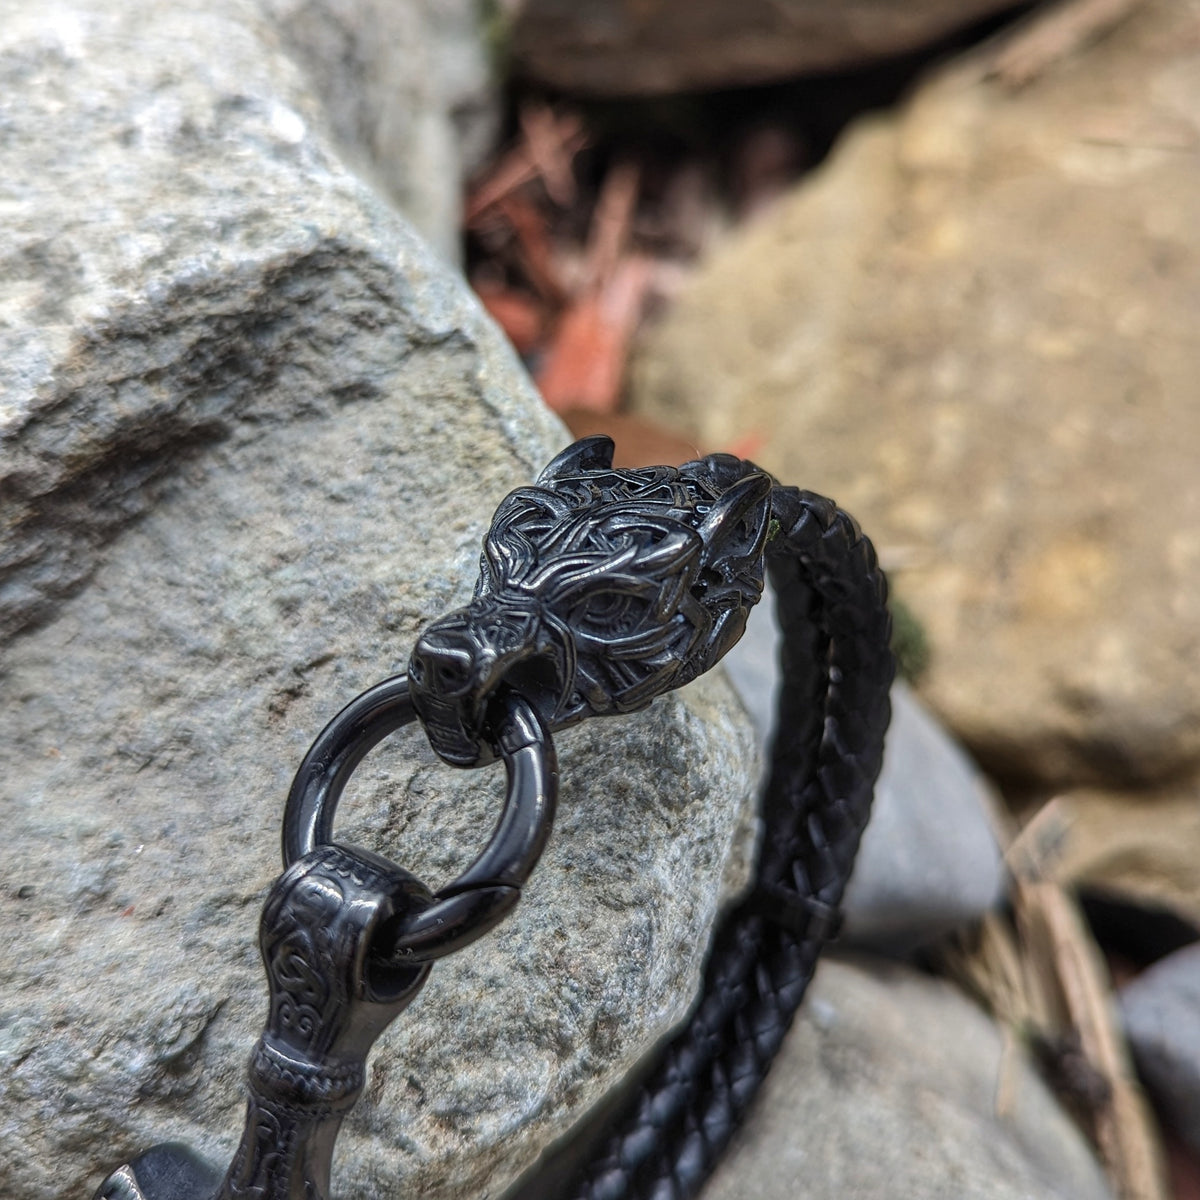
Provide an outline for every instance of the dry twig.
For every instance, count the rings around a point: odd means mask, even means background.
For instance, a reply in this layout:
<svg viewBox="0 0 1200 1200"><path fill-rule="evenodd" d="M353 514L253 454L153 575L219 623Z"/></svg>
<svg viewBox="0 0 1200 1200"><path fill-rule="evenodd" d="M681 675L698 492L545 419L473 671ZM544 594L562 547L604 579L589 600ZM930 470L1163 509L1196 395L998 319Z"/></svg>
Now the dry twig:
<svg viewBox="0 0 1200 1200"><path fill-rule="evenodd" d="M1005 36L991 58L985 75L1014 90L1028 85L1054 65L1090 43L1104 36L1132 14L1146 0L1063 0L1058 5L1036 13Z"/></svg>
<svg viewBox="0 0 1200 1200"><path fill-rule="evenodd" d="M468 227L473 226L486 211L530 182L540 178L552 200L563 191L562 171L570 175L570 165L576 154L588 143L580 119L576 114L555 115L546 110L546 115L532 118L532 140L529 121L523 122L522 137L518 144L500 158L469 192L464 207L464 220Z"/></svg>
<svg viewBox="0 0 1200 1200"><path fill-rule="evenodd" d="M1104 1093L1090 1098L1094 1133L1100 1154L1123 1200L1170 1200L1164 1158L1157 1130L1133 1070L1114 1009L1106 968L1072 897L1055 883L1015 878L1013 900L1019 931L1024 942L1051 970L1064 1007L1068 1027L1076 1036L1083 1061L1105 1085Z"/></svg>
<svg viewBox="0 0 1200 1200"><path fill-rule="evenodd" d="M1009 843L1005 857L1013 876L1011 895L1013 922L994 914L984 919L975 944L950 951L946 966L1008 1026L1040 1048L1056 1083L1085 1121L1120 1200L1170 1200L1164 1154L1157 1127L1138 1084L1114 1009L1108 972L1072 895L1053 878L1071 829L1063 806L1052 799Z"/></svg>

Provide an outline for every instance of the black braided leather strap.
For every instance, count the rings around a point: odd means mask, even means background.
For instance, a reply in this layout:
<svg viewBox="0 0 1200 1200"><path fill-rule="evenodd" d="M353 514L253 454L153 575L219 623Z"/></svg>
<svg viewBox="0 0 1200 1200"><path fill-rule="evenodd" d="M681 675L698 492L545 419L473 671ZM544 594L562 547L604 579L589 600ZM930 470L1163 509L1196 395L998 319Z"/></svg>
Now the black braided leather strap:
<svg viewBox="0 0 1200 1200"><path fill-rule="evenodd" d="M675 1036L580 1179L564 1194L578 1200L685 1200L697 1194L744 1115L781 1044L811 978L823 941L836 931L839 908L867 820L890 712L888 694L894 673L885 582L871 546L852 518L827 499L791 488L775 488L771 513L780 526L768 546L768 568L775 590L782 633L782 687L763 810L762 845L754 890L726 919L713 942L699 1002L684 1028Z"/></svg>

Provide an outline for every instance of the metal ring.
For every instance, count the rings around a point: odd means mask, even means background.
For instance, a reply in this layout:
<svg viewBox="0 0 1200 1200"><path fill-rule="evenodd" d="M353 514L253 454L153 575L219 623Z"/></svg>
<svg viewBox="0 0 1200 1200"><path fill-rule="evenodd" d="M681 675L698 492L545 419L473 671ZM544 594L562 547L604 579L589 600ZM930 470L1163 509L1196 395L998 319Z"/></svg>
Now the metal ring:
<svg viewBox="0 0 1200 1200"><path fill-rule="evenodd" d="M421 912L398 919L376 952L399 963L429 961L460 949L490 930L514 906L549 837L557 802L557 762L551 736L532 705L517 693L502 688L489 709L490 736L506 768L507 792L503 811L487 847L459 877L435 894L433 904ZM289 793L283 821L282 846L285 869L320 846L333 843L333 823L338 802L355 768L380 741L416 718L406 674L380 682L351 701L319 734L300 766Z"/></svg>

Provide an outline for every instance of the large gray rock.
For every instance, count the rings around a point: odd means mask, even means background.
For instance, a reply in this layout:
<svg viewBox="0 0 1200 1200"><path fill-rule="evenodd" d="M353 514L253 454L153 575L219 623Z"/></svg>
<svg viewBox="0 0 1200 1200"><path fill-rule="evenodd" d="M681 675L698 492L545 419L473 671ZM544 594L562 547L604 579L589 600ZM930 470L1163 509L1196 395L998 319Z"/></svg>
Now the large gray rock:
<svg viewBox="0 0 1200 1200"><path fill-rule="evenodd" d="M900 966L862 965L826 960L745 1124L703 1194L703 1200L988 1200L1110 1200L1111 1193L1079 1130L1057 1104L1023 1053L1010 1046L994 1023L950 985Z"/></svg>
<svg viewBox="0 0 1200 1200"><path fill-rule="evenodd" d="M920 692L988 769L1049 785L1177 778L1200 767L1200 674L1193 669L1200 616L1200 407L1195 403L1200 360L1194 320L1200 277L1200 7L1195 0L1149 0L1117 31L1013 94L968 60L936 75L896 115L868 120L849 131L824 167L760 221L727 241L693 280L642 353L631 390L642 412L683 423L702 445L723 445L753 429L770 436L760 460L782 478L837 497L877 539L897 589L928 631L932 658Z"/></svg>
<svg viewBox="0 0 1200 1200"><path fill-rule="evenodd" d="M1120 998L1125 1030L1139 1073L1157 1107L1183 1140L1200 1154L1200 943L1173 953L1141 974L1123 989Z"/></svg>
<svg viewBox="0 0 1200 1200"><path fill-rule="evenodd" d="M876 59L915 49L1010 5L1007 0L840 0L835 5L819 0L665 0L636 4L621 0L520 0L511 33L511 55L517 70L565 90L606 95L653 94L757 84L802 74L856 67Z"/></svg>
<svg viewBox="0 0 1200 1200"><path fill-rule="evenodd" d="M961 749L903 684L898 681L892 692L892 717L871 817L846 895L844 940L890 953L903 953L982 916L1003 897L1007 877L995 831L989 785ZM769 590L749 623L746 635L725 659L729 676L749 709L766 755L774 723L774 707L778 684L778 631L772 619L773 598Z"/></svg>
<svg viewBox="0 0 1200 1200"><path fill-rule="evenodd" d="M215 1159L228 1158L240 1129L242 1068L266 1008L255 943L259 905L278 866L278 825L289 778L312 735L357 690L400 667L422 622L470 594L482 530L502 493L526 479L566 439L464 287L332 153L323 114L260 9L246 2L77 4L60 2L0 9L0 189L0 492L3 520L0 799L6 817L0 918L7 930L0 1015L0 1195L42 1200L87 1196L108 1166L161 1139L186 1138ZM427 990L376 1049L364 1098L343 1132L333 1187L344 1200L403 1193L435 1198L495 1194L681 1016L696 986L707 933L721 899L745 880L755 751L739 704L715 677L637 717L586 727L560 740L564 800L555 837L516 915L486 941L438 967ZM501 783L496 774L442 769L411 731L375 753L355 777L338 834L390 854L435 886L466 864L495 819Z"/></svg>
<svg viewBox="0 0 1200 1200"><path fill-rule="evenodd" d="M393 201L449 262L458 261L461 242L461 200L465 176L479 166L498 124L499 100L491 75L479 6L471 0L260 0L286 46L308 74L326 112L341 157Z"/></svg>

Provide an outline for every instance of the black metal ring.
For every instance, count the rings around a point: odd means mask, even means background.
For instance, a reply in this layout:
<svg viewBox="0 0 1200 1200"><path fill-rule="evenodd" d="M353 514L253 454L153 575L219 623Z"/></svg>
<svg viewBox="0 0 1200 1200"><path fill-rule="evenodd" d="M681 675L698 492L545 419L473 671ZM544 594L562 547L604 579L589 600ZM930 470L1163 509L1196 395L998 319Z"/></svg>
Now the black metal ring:
<svg viewBox="0 0 1200 1200"><path fill-rule="evenodd" d="M487 847L458 878L435 893L433 903L423 911L397 920L376 952L403 963L429 961L447 955L477 939L497 924L514 906L549 837L557 801L557 761L551 736L532 705L517 693L502 688L489 709L490 736L506 768L507 792L503 811ZM406 674L379 683L356 697L322 730L304 758L290 789L284 814L282 844L285 869L318 847L333 842L333 821L341 794L358 764L383 739L416 718Z"/></svg>

